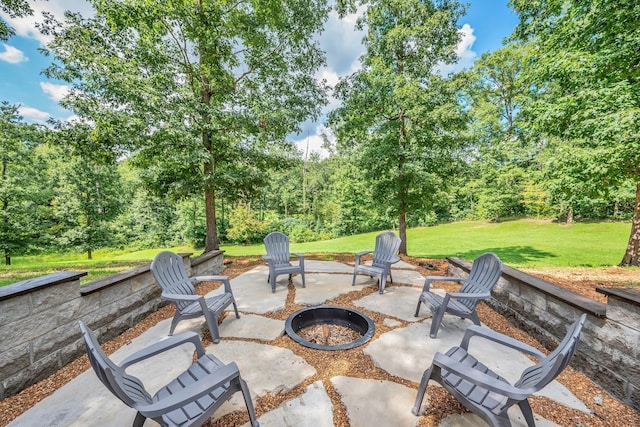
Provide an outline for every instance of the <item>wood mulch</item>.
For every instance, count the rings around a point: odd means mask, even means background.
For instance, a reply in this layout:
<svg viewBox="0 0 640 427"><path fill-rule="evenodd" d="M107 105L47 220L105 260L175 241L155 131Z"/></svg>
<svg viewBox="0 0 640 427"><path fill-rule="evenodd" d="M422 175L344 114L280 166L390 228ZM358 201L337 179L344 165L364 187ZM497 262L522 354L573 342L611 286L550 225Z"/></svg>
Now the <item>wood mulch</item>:
<svg viewBox="0 0 640 427"><path fill-rule="evenodd" d="M301 346L284 334L269 344L288 348L316 369L316 374L286 393L258 397L255 402L256 415L260 416L274 409L286 401L300 395L308 385L321 380L333 404L334 425L338 427L348 427L349 423L345 407L329 378L342 375L359 378L389 380L417 390L418 384L392 375L374 365L370 357L364 354L361 348L328 352ZM544 397L533 396L530 400L534 412L562 426L623 426L640 425L640 414L621 402L611 397L588 378L569 367L558 378L574 395L588 406L592 415L573 410ZM604 296L595 292L595 287L609 287L624 286L637 281L638 272L613 267L604 269L567 269L523 270L539 277L603 302ZM60 370L50 377L24 390L17 395L0 401L0 426L5 426L12 420L90 367L87 358L83 356ZM429 408L424 416L416 419L419 427L436 427L445 416L466 411L450 394L440 387L429 387L427 391ZM546 352L540 344L526 333L514 327L503 317L482 303L478 309L481 320L490 328L518 339ZM102 345L105 351L110 354L160 321L173 315L173 306L165 306L113 340ZM352 302L378 290L372 286L342 295L331 301L331 304L359 310L371 318L376 325L375 339L392 328L383 323L385 316L354 306ZM233 278L262 263L261 257L227 257L225 274ZM416 266L422 275L445 275L447 271L447 260L431 260L403 257L403 260ZM246 412L240 411L206 423L210 427L224 427L241 425L249 420ZM285 309L265 315L283 321L292 313L302 308L294 303L296 289L291 283ZM353 264L353 255L307 255L308 259L329 259ZM202 283L198 288L198 293L205 294L220 284ZM441 287L451 291L457 289L455 284L446 282ZM206 331L203 338L206 346L212 341ZM400 321L400 327L406 326L408 322ZM424 269L425 265L434 269Z"/></svg>

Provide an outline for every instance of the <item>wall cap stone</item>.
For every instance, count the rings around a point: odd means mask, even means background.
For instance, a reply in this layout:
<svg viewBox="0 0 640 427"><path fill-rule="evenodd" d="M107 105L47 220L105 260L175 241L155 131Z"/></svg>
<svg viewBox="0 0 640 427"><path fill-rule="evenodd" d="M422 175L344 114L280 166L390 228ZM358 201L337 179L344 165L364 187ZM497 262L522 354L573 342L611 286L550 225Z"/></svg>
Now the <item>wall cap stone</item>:
<svg viewBox="0 0 640 427"><path fill-rule="evenodd" d="M214 250L203 254L191 260L191 266L194 267L210 259L224 254L225 251L218 250Z"/></svg>
<svg viewBox="0 0 640 427"><path fill-rule="evenodd" d="M636 306L640 306L640 290L631 288L596 288L596 291L599 293L622 300L628 303Z"/></svg>
<svg viewBox="0 0 640 427"><path fill-rule="evenodd" d="M512 280L532 287L547 295L551 296L585 312L596 317L605 318L606 314L607 305L594 300L572 291L563 288L559 286L505 265L504 264L502 276ZM448 257L447 260L451 263L469 272L472 263L456 257Z"/></svg>
<svg viewBox="0 0 640 427"><path fill-rule="evenodd" d="M78 280L82 277L87 275L87 272L80 272L62 271L54 273L0 287L0 301L6 299L12 298L22 294L26 294L38 288L44 288L71 281Z"/></svg>

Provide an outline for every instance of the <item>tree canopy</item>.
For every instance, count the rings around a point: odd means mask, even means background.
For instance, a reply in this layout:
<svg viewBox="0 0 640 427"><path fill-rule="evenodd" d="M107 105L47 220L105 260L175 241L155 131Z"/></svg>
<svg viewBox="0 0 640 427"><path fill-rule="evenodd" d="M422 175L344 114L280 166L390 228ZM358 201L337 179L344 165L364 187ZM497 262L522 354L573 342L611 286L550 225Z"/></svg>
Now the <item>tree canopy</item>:
<svg viewBox="0 0 640 427"><path fill-rule="evenodd" d="M137 164L150 168L151 178L159 191L171 193L177 198L200 192L205 198L207 232L206 250L218 249L215 203L216 192L230 192L258 187L263 170L274 163L274 156L264 156L271 151L285 155L293 149L284 138L307 118L316 116L325 101L325 88L313 76L325 58L313 37L321 29L329 11L325 0L252 1L246 2L189 0L180 2L129 0L92 0L97 15L89 19L69 12L63 25L50 17L43 28L56 39L48 46L56 61L47 71L47 75L71 82L72 90L62 104L96 125L96 142L136 158Z"/></svg>

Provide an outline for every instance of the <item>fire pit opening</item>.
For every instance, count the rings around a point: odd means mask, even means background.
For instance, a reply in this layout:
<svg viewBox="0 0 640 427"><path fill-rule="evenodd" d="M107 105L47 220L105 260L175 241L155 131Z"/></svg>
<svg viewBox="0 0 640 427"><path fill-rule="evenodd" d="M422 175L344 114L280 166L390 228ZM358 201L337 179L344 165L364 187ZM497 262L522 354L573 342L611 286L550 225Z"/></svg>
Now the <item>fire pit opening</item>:
<svg viewBox="0 0 640 427"><path fill-rule="evenodd" d="M302 309L290 315L285 324L285 331L293 340L306 347L323 350L343 350L353 348L361 345L368 341L374 335L375 327L371 319L359 312L347 308L332 306L322 306Z"/></svg>

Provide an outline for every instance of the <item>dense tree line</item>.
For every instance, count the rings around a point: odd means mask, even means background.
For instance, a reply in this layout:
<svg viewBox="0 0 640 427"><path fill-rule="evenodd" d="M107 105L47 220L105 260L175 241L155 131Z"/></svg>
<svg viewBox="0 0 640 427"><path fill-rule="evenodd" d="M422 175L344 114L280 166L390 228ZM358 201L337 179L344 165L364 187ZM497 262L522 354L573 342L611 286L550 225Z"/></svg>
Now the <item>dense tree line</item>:
<svg viewBox="0 0 640 427"><path fill-rule="evenodd" d="M54 248L75 248L88 253L105 246L157 246L187 242L212 250L222 242L257 243L271 230L285 231L294 241L308 241L388 228L399 228L406 254L406 228L467 219L501 220L517 217L555 218L569 222L579 219L632 220L633 226L623 265L640 265L640 142L638 138L638 50L640 7L633 2L510 1L522 22L502 49L482 55L471 69L448 76L437 71L440 65L454 61L463 4L453 0L413 1L342 0L335 3L340 14L366 7L358 25L367 32L361 70L341 80L334 93L343 105L329 115L328 123L338 138L330 156L303 158L286 138L305 118L316 117L329 92L312 77L325 58L312 37L322 26L329 10L326 1L290 1L212 4L204 1L178 3L94 0L95 18L68 15L64 24L49 18L42 28L55 38L48 48L57 61L45 72L73 86L62 104L79 115L80 121L38 128L23 122L12 105L1 106L0 238L6 264L12 255Z"/></svg>

